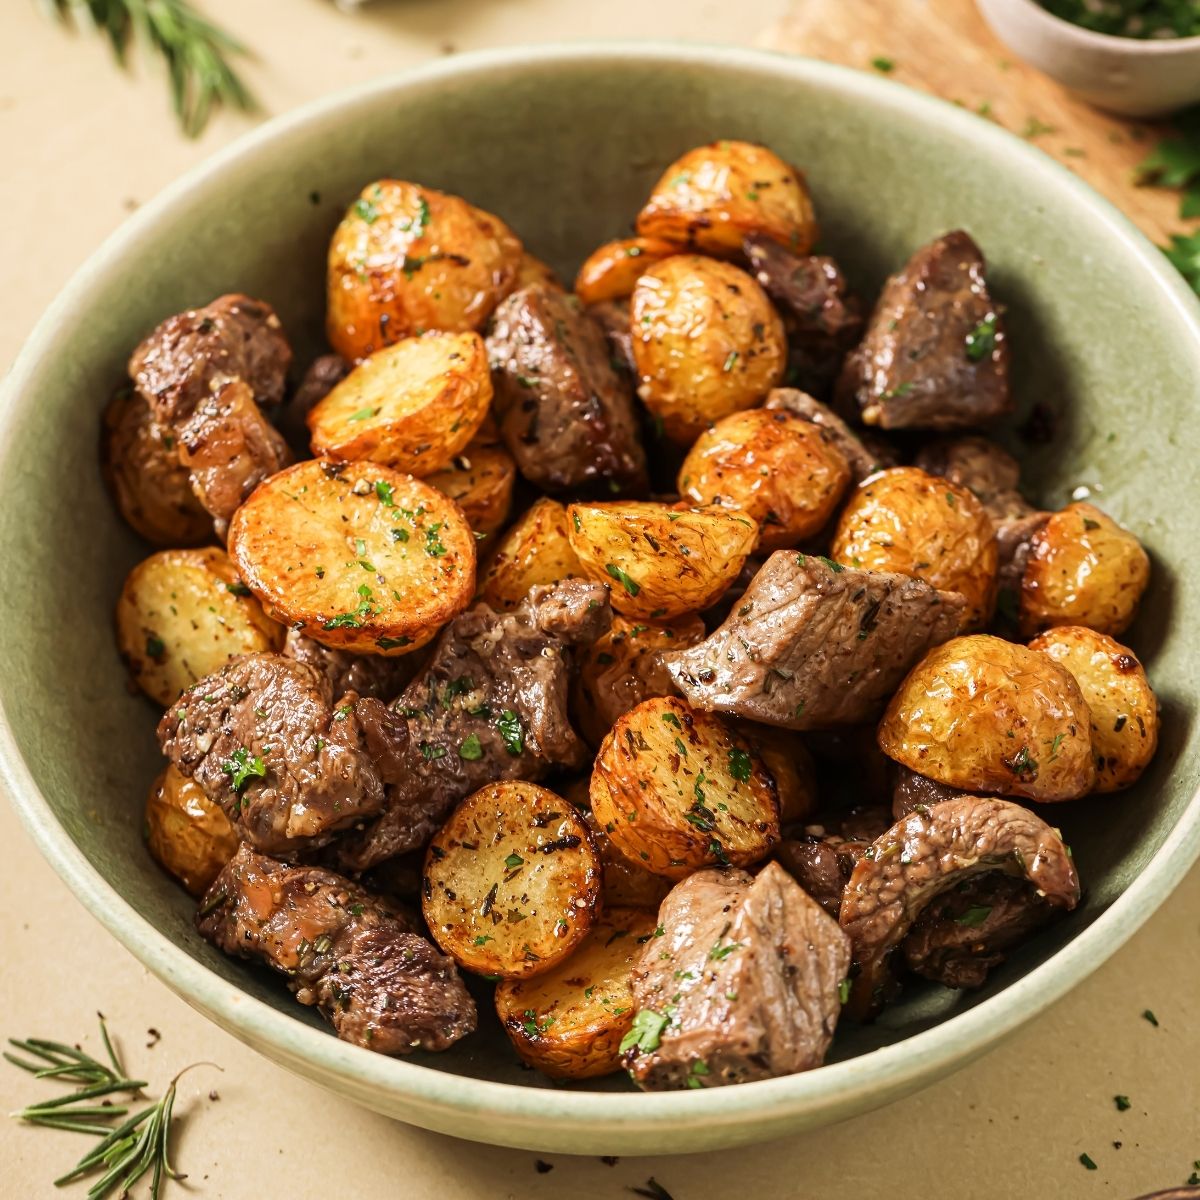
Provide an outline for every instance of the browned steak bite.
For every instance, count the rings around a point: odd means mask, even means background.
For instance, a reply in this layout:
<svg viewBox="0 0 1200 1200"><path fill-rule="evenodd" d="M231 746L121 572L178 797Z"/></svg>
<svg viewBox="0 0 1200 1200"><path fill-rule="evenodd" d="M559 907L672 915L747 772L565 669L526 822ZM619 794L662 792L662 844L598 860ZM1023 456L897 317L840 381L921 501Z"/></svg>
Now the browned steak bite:
<svg viewBox="0 0 1200 1200"><path fill-rule="evenodd" d="M633 992L638 1011L631 1033L622 1044L626 1063L635 1082L647 1090L721 1086L805 1071L822 1064L839 1016L841 986L850 965L850 944L833 919L774 862L754 877L737 869L706 869L675 885L658 912L662 936L648 940L633 973Z"/></svg>
<svg viewBox="0 0 1200 1200"><path fill-rule="evenodd" d="M291 445L303 456L310 444L310 432L307 425L307 414L339 383L348 375L352 368L350 363L337 354L329 354L317 358L311 363L290 399L280 413L279 424Z"/></svg>
<svg viewBox="0 0 1200 1200"><path fill-rule="evenodd" d="M877 838L856 865L843 897L839 923L853 941L856 970L851 998L853 1016L869 1017L887 997L893 984L890 959L920 914L941 895L986 872L1001 872L1029 882L1050 904L1066 910L1074 909L1081 892L1072 857L1056 831L1023 806L996 798L964 795L910 813Z"/></svg>
<svg viewBox="0 0 1200 1200"><path fill-rule="evenodd" d="M269 304L240 294L224 295L203 308L189 310L166 319L133 351L128 370L138 389L154 409L156 420L168 425L187 419L204 400L233 379L247 383L257 404L268 407L282 401L292 356L279 320Z"/></svg>
<svg viewBox="0 0 1200 1200"><path fill-rule="evenodd" d="M835 259L819 256L800 256L765 235L750 235L742 245L753 274L777 306L786 323L792 366L803 386L825 390L836 378L845 354L856 343L864 325L860 307Z"/></svg>
<svg viewBox="0 0 1200 1200"><path fill-rule="evenodd" d="M161 719L157 733L164 753L185 775L195 779L211 799L220 804L240 835L260 850L283 855L319 847L351 823L380 812L384 796L383 783L365 748L354 696L344 696L336 707L326 677L313 667L276 654L262 653L239 658L189 688Z"/></svg>
<svg viewBox="0 0 1200 1200"><path fill-rule="evenodd" d="M386 701L393 700L416 673L418 656L410 655L391 657L379 655L360 655L326 646L295 630L288 630L282 652L285 656L313 667L324 675L332 695L339 696L347 692L353 692L362 697L373 697Z"/></svg>
<svg viewBox="0 0 1200 1200"><path fill-rule="evenodd" d="M416 932L416 923L398 908L334 873L314 867L292 867L256 853L244 843L210 888L199 909L195 923L201 935L227 954L261 961L288 977L288 987L302 1004L317 1006L342 1040L388 1055L443 1050L476 1028L476 1009L452 962Z"/></svg>
<svg viewBox="0 0 1200 1200"><path fill-rule="evenodd" d="M778 551L771 556L744 593L741 603L707 639L692 647L664 654L663 660L683 695L696 706L798 730L861 723L875 717L912 665L930 648L956 635L966 605L959 594L939 592L923 581L903 575L845 568L828 560L791 551Z"/></svg>
<svg viewBox="0 0 1200 1200"><path fill-rule="evenodd" d="M581 767L589 757L568 719L570 645L594 642L612 623L606 586L571 579L553 587L536 587L514 612L497 613L481 603L454 619L443 632L424 671L389 708L375 700L360 700L356 708L371 752L388 789L383 815L342 839L334 850L343 869L359 871L424 844L456 803L486 784L506 779L538 780L553 768Z"/></svg>
<svg viewBox="0 0 1200 1200"><path fill-rule="evenodd" d="M1004 961L1005 953L1064 911L1040 896L1028 881L996 873L969 879L965 884L939 897L921 913L900 945L908 967L917 974L953 989L978 988L984 984L990 970Z"/></svg>
<svg viewBox="0 0 1200 1200"><path fill-rule="evenodd" d="M629 300L609 300L588 306L587 312L601 327L606 339L613 368L631 375L636 375L636 364L633 356L630 310Z"/></svg>
<svg viewBox="0 0 1200 1200"><path fill-rule="evenodd" d="M963 795L963 791L927 778L898 763L892 762L889 767L893 780L892 803L892 817L897 821L922 807L928 808L943 801Z"/></svg>
<svg viewBox="0 0 1200 1200"><path fill-rule="evenodd" d="M854 483L859 483L878 470L899 464L898 456L881 438L861 431L855 432L831 409L807 393L793 388L781 388L770 391L765 408L786 411L821 428L845 458L850 468Z"/></svg>
<svg viewBox="0 0 1200 1200"><path fill-rule="evenodd" d="M1009 355L1002 311L987 292L984 256L967 233L955 230L917 251L901 272L888 279L862 342L847 358L837 387L842 411L858 413L863 423L888 429L905 428L949 430L978 426L1010 410Z"/></svg>
<svg viewBox="0 0 1200 1200"><path fill-rule="evenodd" d="M525 479L552 492L605 482L620 491L645 489L645 465L629 384L614 371L603 329L566 292L537 282L512 293L497 308L487 342L495 392L495 408L505 442Z"/></svg>

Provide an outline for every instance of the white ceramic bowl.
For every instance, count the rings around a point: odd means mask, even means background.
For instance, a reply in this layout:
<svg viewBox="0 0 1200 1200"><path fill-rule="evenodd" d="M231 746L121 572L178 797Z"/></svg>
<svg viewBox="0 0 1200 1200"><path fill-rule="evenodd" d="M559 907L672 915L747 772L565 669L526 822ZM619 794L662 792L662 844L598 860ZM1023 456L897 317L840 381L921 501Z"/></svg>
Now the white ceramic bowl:
<svg viewBox="0 0 1200 1200"><path fill-rule="evenodd" d="M977 0L978 7L997 36L1019 57L1051 77L1094 106L1126 116L1147 118L1165 116L1200 101L1200 37L1165 39L1135 39L1091 32L1051 14L1034 0Z"/></svg>

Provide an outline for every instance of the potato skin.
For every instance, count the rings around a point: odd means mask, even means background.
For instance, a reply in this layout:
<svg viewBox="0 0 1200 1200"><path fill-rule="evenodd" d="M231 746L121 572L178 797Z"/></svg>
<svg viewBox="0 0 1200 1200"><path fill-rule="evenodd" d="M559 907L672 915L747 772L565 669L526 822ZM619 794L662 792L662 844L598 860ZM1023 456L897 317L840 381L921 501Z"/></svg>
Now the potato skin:
<svg viewBox="0 0 1200 1200"><path fill-rule="evenodd" d="M519 605L532 586L553 584L568 578L581 578L584 573L568 538L568 520L566 507L558 501L544 497L535 502L500 539L483 572L481 598L495 610L511 610Z"/></svg>
<svg viewBox="0 0 1200 1200"><path fill-rule="evenodd" d="M117 645L136 685L155 702L164 706L171 704L183 690L239 655L281 649L286 630L266 616L258 600L251 595L225 551L215 547L158 551L134 567L125 580L116 608Z"/></svg>
<svg viewBox="0 0 1200 1200"><path fill-rule="evenodd" d="M648 697L674 695L678 691L661 661L661 651L684 648L696 644L705 637L705 625L699 617L689 616L670 622L639 622L616 614L608 633L592 644L576 651L577 674L573 690L572 715L579 730L590 745L597 747L619 717Z"/></svg>
<svg viewBox="0 0 1200 1200"><path fill-rule="evenodd" d="M427 476L425 481L454 500L462 510L475 534L489 535L501 528L508 519L516 476L516 466L512 457L503 446L487 444L476 439L439 471Z"/></svg>
<svg viewBox="0 0 1200 1200"><path fill-rule="evenodd" d="M1029 637L1043 629L1061 625L1083 625L1115 638L1131 625L1149 580L1150 562L1138 539L1093 505L1077 501L1051 516L1034 536L1021 585L1019 620L1022 636Z"/></svg>
<svg viewBox="0 0 1200 1200"><path fill-rule="evenodd" d="M534 283L540 283L562 290L563 286L554 270L546 263L527 251L523 251L513 285L510 291L514 291Z"/></svg>
<svg viewBox="0 0 1200 1200"><path fill-rule="evenodd" d="M101 454L102 472L123 519L141 536L158 547L197 545L213 537L213 521L192 490L189 471L180 463L178 443L174 435L154 421L149 404L133 390L118 391L105 410Z"/></svg>
<svg viewBox="0 0 1200 1200"><path fill-rule="evenodd" d="M371 462L337 464L326 460L306 460L263 482L235 514L229 530L229 551L244 580L274 618L326 645L356 653L398 655L416 651L470 603L475 587L475 538L460 507L447 496L420 480Z"/></svg>
<svg viewBox="0 0 1200 1200"><path fill-rule="evenodd" d="M818 807L816 765L801 736L794 731L765 725L750 721L742 721L735 725L736 732L744 738L774 779L779 803L781 826L787 826L802 821L811 815Z"/></svg>
<svg viewBox="0 0 1200 1200"><path fill-rule="evenodd" d="M1083 626L1060 626L1047 631L1028 644L1030 649L1049 656L1073 674L1091 711L1091 742L1097 770L1095 792L1114 792L1133 785L1148 765L1157 749L1159 720L1157 700L1141 663L1129 649L1104 634Z"/></svg>
<svg viewBox="0 0 1200 1200"><path fill-rule="evenodd" d="M657 237L721 256L740 255L745 235L758 234L771 238L800 255L807 254L815 243L818 231L811 198L802 176L766 147L742 141L720 140L688 151L666 169L637 218L637 233L647 237Z"/></svg>
<svg viewBox="0 0 1200 1200"><path fill-rule="evenodd" d="M749 274L731 264L694 255L678 255L651 265L638 279L631 298L632 350L639 380L638 393L671 439L687 445L712 423L730 414L756 405L781 382L786 369L787 349L783 324L760 285Z"/></svg>
<svg viewBox="0 0 1200 1200"><path fill-rule="evenodd" d="M570 955L590 930L600 905L600 861L586 822L569 802L549 790L530 783L509 780L482 788L461 803L431 841L425 858L421 908L434 941L463 968L482 974L514 979L545 973Z"/></svg>
<svg viewBox="0 0 1200 1200"><path fill-rule="evenodd" d="M600 825L590 809L583 814L592 834L601 861L603 882L602 893L605 905L647 910L655 914L673 885L671 880L647 870L641 862L631 861L616 847L604 826ZM588 788L590 782L585 779L585 799Z"/></svg>
<svg viewBox="0 0 1200 1200"><path fill-rule="evenodd" d="M169 764L156 779L148 794L145 812L145 836L152 856L194 896L202 895L237 851L240 840L220 806L208 798L198 783L182 775L173 764Z"/></svg>
<svg viewBox="0 0 1200 1200"><path fill-rule="evenodd" d="M693 708L678 697L650 698L618 719L597 752L590 788L593 815L622 854L655 873L677 880L701 868L716 865L748 866L767 856L780 837L778 799L774 779L748 745L723 718Z"/></svg>
<svg viewBox="0 0 1200 1200"><path fill-rule="evenodd" d="M887 708L878 730L878 744L887 756L933 781L967 791L1022 797L1047 803L1075 799L1091 791L1097 777L1090 736L1091 714L1076 679L1049 656L987 634L955 638L933 649L906 677Z"/></svg>
<svg viewBox="0 0 1200 1200"><path fill-rule="evenodd" d="M308 412L313 454L343 460L369 459L422 478L443 468L468 445L487 413L492 399L492 382L483 339L475 332L459 333L430 332L418 337L403 339L367 357Z"/></svg>
<svg viewBox="0 0 1200 1200"><path fill-rule="evenodd" d="M495 991L496 1012L521 1060L554 1079L584 1079L610 1074L620 1069L619 1047L637 1012L631 985L632 969L646 942L655 936L657 913L619 908L607 910L592 928L587 937L568 959L533 979L503 980Z"/></svg>
<svg viewBox="0 0 1200 1200"><path fill-rule="evenodd" d="M480 329L500 299L510 291L519 271L523 250L520 241L499 218L473 206L461 198L405 181L382 179L366 186L335 231L328 254L326 335L335 351L353 363L400 339L430 330L465 331Z"/></svg>
<svg viewBox="0 0 1200 1200"><path fill-rule="evenodd" d="M756 550L765 552L792 547L820 532L833 516L852 476L844 455L824 436L820 427L784 411L759 408L729 415L701 434L687 455L678 473L679 494L697 505L716 504L746 512L760 524Z"/></svg>
<svg viewBox="0 0 1200 1200"><path fill-rule="evenodd" d="M843 510L830 552L837 562L871 570L896 572L920 578L941 590L959 592L967 599L966 630L986 625L994 607L997 584L998 552L993 523L975 496L967 489L913 467L896 467L877 472L859 484Z"/></svg>
<svg viewBox="0 0 1200 1200"><path fill-rule="evenodd" d="M631 295L638 278L647 267L660 260L678 253L679 245L657 238L637 237L618 239L605 243L592 252L582 265L576 277L574 288L576 294L585 305L626 298Z"/></svg>

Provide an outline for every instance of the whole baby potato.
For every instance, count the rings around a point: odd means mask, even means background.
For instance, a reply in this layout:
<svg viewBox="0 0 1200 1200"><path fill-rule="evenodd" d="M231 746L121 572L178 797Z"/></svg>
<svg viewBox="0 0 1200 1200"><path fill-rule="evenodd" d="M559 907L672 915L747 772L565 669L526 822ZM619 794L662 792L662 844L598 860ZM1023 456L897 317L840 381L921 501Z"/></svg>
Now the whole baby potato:
<svg viewBox="0 0 1200 1200"><path fill-rule="evenodd" d="M964 628L977 628L987 623L993 609L997 585L998 553L993 522L970 490L914 467L897 467L874 473L860 484L843 510L831 548L832 556L842 564L878 571L890 571L921 578L940 590L961 593L968 602Z"/></svg>
<svg viewBox="0 0 1200 1200"><path fill-rule="evenodd" d="M760 285L747 273L731 264L695 255L677 255L650 266L638 279L631 297L632 350L639 382L638 395L661 421L667 436L687 445L715 420L756 405L784 378L788 351L782 322Z"/></svg>
<svg viewBox="0 0 1200 1200"><path fill-rule="evenodd" d="M1082 625L1116 637L1132 623L1149 578L1150 560L1137 538L1093 505L1079 501L1052 515L1033 537L1020 591L1019 620L1022 634L1027 637L1043 629L1061 625Z"/></svg>
<svg viewBox="0 0 1200 1200"><path fill-rule="evenodd" d="M1025 797L1034 801L1053 802L1078 798L1091 792L1097 778L1090 733L1091 712L1073 675L1046 654L986 634L955 638L931 650L908 675L892 698L878 729L878 744L887 756L927 778L965 791Z"/></svg>
<svg viewBox="0 0 1200 1200"><path fill-rule="evenodd" d="M678 253L679 247L673 243L655 238L624 238L608 242L599 247L585 260L576 277L575 292L585 305L628 298L640 276L647 267L660 260Z"/></svg>
<svg viewBox="0 0 1200 1200"><path fill-rule="evenodd" d="M822 428L785 411L757 408L723 417L697 439L680 468L677 485L681 496L699 505L716 504L746 512L760 524L756 550L765 552L794 546L819 532L832 517L850 481L850 468L844 456Z"/></svg>
<svg viewBox="0 0 1200 1200"><path fill-rule="evenodd" d="M384 179L368 184L350 207L333 236L328 256L326 332L331 346L347 360L357 361L403 338L434 330L457 332L479 330L500 300L511 290L521 266L523 251L520 241L500 219L455 196L405 181Z"/></svg>
<svg viewBox="0 0 1200 1200"><path fill-rule="evenodd" d="M145 834L152 856L193 895L202 895L237 851L240 839L221 807L209 798L198 783L183 774L171 763L158 776L148 794L145 812Z"/></svg>
<svg viewBox="0 0 1200 1200"><path fill-rule="evenodd" d="M745 141L721 140L691 150L668 166L636 220L637 233L692 247L707 253L725 256L741 254L743 239L751 233L768 237L800 255L807 254L817 239L817 227L811 198L801 175L766 147Z"/></svg>

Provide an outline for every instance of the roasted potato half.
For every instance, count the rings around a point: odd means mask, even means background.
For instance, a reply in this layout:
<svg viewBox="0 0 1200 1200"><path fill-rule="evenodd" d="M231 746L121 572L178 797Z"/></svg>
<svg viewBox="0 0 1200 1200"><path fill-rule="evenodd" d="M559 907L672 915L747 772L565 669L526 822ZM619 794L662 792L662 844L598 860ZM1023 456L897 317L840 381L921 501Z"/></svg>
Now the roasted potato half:
<svg viewBox="0 0 1200 1200"><path fill-rule="evenodd" d="M619 1045L633 1023L636 1007L631 991L631 972L644 944L655 936L657 914L631 909L611 909L598 919L583 942L568 959L532 979L506 979L495 990L496 1012L521 1060L552 1078L583 1080L619 1071Z"/></svg>
<svg viewBox="0 0 1200 1200"><path fill-rule="evenodd" d="M443 468L468 445L487 413L492 399L492 385L485 346L479 334L430 332L418 337L406 338L374 353L354 369L308 412L313 454L341 460L369 459L423 478Z"/></svg>
<svg viewBox="0 0 1200 1200"><path fill-rule="evenodd" d="M145 836L152 856L194 896L202 895L237 851L240 839L219 805L209 799L198 783L186 777L171 763L162 771L150 789L145 810Z"/></svg>
<svg viewBox="0 0 1200 1200"><path fill-rule="evenodd" d="M744 514L714 507L702 508L674 507L652 502L611 502L568 506L569 542L586 576L611 585L613 609L629 617L665 620L700 611L712 604L733 583L754 546L758 531L756 523Z"/></svg>
<svg viewBox="0 0 1200 1200"><path fill-rule="evenodd" d="M125 580L116 608L117 645L137 687L163 707L172 703L184 689L236 657L250 653L280 650L286 631L268 618L224 551L214 547L158 551L134 567Z"/></svg>
<svg viewBox="0 0 1200 1200"><path fill-rule="evenodd" d="M459 505L476 535L489 535L499 529L508 520L516 476L516 465L511 455L501 446L475 440L440 470L426 477L426 482L451 498Z"/></svg>
<svg viewBox="0 0 1200 1200"><path fill-rule="evenodd" d="M673 885L670 879L647 870L642 863L630 860L615 846L604 826L600 825L590 809L583 815L591 831L600 857L603 883L602 894L606 905L647 910L655 912Z"/></svg>
<svg viewBox="0 0 1200 1200"><path fill-rule="evenodd" d="M549 265L526 250L521 256L515 280L511 290L518 290L530 284L539 283L562 290L562 284L555 272Z"/></svg>
<svg viewBox="0 0 1200 1200"><path fill-rule="evenodd" d="M736 732L745 739L775 780L782 826L796 824L810 816L818 807L816 765L801 736L794 731L765 725L752 721L742 721L735 726Z"/></svg>
<svg viewBox="0 0 1200 1200"><path fill-rule="evenodd" d="M693 149L668 166L635 221L638 234L659 238L717 255L739 255L746 235L760 234L784 245L799 255L807 254L817 239L817 226L811 198L802 176L766 147L742 141L722 140Z"/></svg>
<svg viewBox="0 0 1200 1200"><path fill-rule="evenodd" d="M650 265L638 278L631 299L632 350L639 382L638 393L671 439L687 445L722 416L758 405L782 379L786 368L787 349L783 325L760 285L749 274L731 264L694 255L678 255Z"/></svg>
<svg viewBox="0 0 1200 1200"><path fill-rule="evenodd" d="M748 744L720 717L695 709L677 697L650 698L620 718L601 744L594 765L590 791L593 814L621 853L655 873L677 880L699 869L715 865L749 866L767 856L780 837L779 809L775 781Z"/></svg>
<svg viewBox="0 0 1200 1200"><path fill-rule="evenodd" d="M878 730L878 744L887 756L929 779L961 790L1022 797L1052 803L1078 798L1092 791L1097 776L1090 735L1091 715L1076 678L1049 656L991 635L957 637L933 649L908 675L889 704Z"/></svg>
<svg viewBox="0 0 1200 1200"><path fill-rule="evenodd" d="M840 563L870 570L895 572L920 578L941 590L961 593L967 601L966 629L978 628L991 618L997 586L998 552L993 523L975 496L967 489L914 467L897 467L880 471L864 480L852 494L841 515L831 549L832 556Z"/></svg>
<svg viewBox="0 0 1200 1200"><path fill-rule="evenodd" d="M554 584L564 579L582 577L584 572L568 538L569 523L565 506L557 501L543 497L535 502L500 539L483 573L481 598L496 611L518 607L532 586Z"/></svg>
<svg viewBox="0 0 1200 1200"><path fill-rule="evenodd" d="M192 490L189 470L180 463L178 444L173 434L154 421L149 404L133 390L127 389L117 393L105 410L101 456L102 472L123 518L138 534L156 546L185 546L201 543L213 537L213 521Z"/></svg>
<svg viewBox="0 0 1200 1200"><path fill-rule="evenodd" d="M699 436L684 460L678 475L678 490L683 497L699 505L720 505L746 512L760 524L756 550L765 552L794 546L818 533L831 519L852 477L845 457L820 427L785 411L757 408L724 417Z"/></svg>
<svg viewBox="0 0 1200 1200"><path fill-rule="evenodd" d="M646 268L654 263L679 252L679 246L661 239L636 237L613 240L599 247L585 260L576 277L574 290L584 304L589 305L610 300L620 300L630 296L639 277Z"/></svg>
<svg viewBox="0 0 1200 1200"><path fill-rule="evenodd" d="M282 471L260 485L234 516L229 533L230 553L244 579L273 617L326 645L357 653L405 654L419 648L471 602L475 581L475 538L462 511L452 499L424 482L381 465L367 462L341 464L311 459Z"/></svg>
<svg viewBox="0 0 1200 1200"><path fill-rule="evenodd" d="M648 697L674 695L678 690L661 661L661 652L693 645L705 638L705 623L697 616L682 617L672 622L640 622L615 614L610 630L593 644L576 652L578 670L573 689L572 713L578 729L592 746L597 746L620 716Z"/></svg>
<svg viewBox="0 0 1200 1200"><path fill-rule="evenodd" d="M465 331L480 329L500 299L512 289L524 254L521 243L503 221L458 197L404 181L385 179L366 185L335 231L328 254L326 331L331 346L346 359L355 362L398 340L430 330Z"/></svg>
<svg viewBox="0 0 1200 1200"><path fill-rule="evenodd" d="M569 802L549 790L530 783L514 781L488 785L461 803L433 839L426 853L421 907L432 937L460 966L477 973L513 979L545 973L571 954L591 929L600 903L600 861L586 822Z"/></svg>
<svg viewBox="0 0 1200 1200"><path fill-rule="evenodd" d="M1026 638L1041 630L1060 625L1083 625L1110 636L1118 636L1132 623L1149 579L1150 560L1137 538L1091 504L1077 502L1052 515L1033 538L1021 586L1018 623Z"/></svg>
<svg viewBox="0 0 1200 1200"><path fill-rule="evenodd" d="M1059 626L1044 633L1030 643L1030 649L1048 655L1074 675L1090 711L1092 749L1096 764L1095 792L1114 792L1130 786L1140 777L1157 749L1159 718L1157 700L1142 666L1132 651L1104 634L1083 626Z"/></svg>

